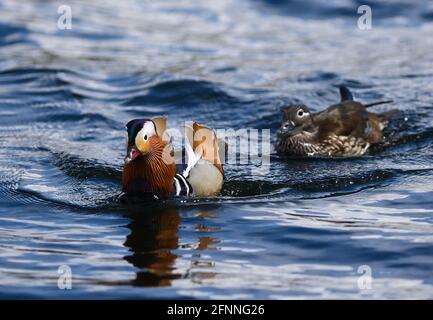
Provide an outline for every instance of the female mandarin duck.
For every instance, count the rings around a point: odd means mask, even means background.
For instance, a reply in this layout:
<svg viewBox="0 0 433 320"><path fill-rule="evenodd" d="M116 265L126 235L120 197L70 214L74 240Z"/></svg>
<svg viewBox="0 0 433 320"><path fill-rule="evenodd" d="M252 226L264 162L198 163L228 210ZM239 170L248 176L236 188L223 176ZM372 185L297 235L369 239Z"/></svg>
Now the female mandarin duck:
<svg viewBox="0 0 433 320"><path fill-rule="evenodd" d="M130 193L146 193L165 198L176 196L213 196L220 192L223 182L223 167L219 157L217 137L210 128L194 123L192 127L185 128L189 139L185 139L185 148L188 159L186 169L181 173L177 172L173 149L166 133L167 117L157 117L150 119L134 119L127 123L127 151L122 178L123 192ZM192 147L190 141L193 141Z"/></svg>
<svg viewBox="0 0 433 320"><path fill-rule="evenodd" d="M340 87L341 102L331 106L322 112L312 113L306 105L290 105L283 110L283 123L278 134L276 149L279 154L294 156L340 156L344 157L353 156L359 156L365 154L371 145L383 142L383 131L391 117L398 111L394 110L378 114L367 111L367 108L375 105L394 102L392 100L382 101L364 105L354 100L351 92L345 87Z"/></svg>

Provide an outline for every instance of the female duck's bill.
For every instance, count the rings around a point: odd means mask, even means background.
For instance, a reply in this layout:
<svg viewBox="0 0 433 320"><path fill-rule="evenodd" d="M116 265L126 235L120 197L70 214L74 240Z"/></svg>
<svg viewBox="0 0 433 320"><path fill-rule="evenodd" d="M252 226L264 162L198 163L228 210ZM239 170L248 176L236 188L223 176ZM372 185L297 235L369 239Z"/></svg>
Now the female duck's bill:
<svg viewBox="0 0 433 320"><path fill-rule="evenodd" d="M173 149L166 132L167 124L167 117L157 117L150 119L136 119L129 121L126 127L127 133L127 151L122 178L122 190L127 193L149 193L164 198L176 196L214 196L220 192L223 182L223 167L219 157L217 137L210 128L195 123L186 130L188 136L185 140L185 148L188 160L186 169L182 172L177 172Z"/></svg>

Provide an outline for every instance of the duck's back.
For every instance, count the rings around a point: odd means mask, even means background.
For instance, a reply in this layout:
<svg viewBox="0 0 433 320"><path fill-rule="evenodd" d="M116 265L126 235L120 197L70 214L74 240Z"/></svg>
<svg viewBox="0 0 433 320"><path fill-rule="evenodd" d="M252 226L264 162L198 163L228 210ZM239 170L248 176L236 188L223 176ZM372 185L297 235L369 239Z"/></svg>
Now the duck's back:
<svg viewBox="0 0 433 320"><path fill-rule="evenodd" d="M360 138L365 138L365 130L367 126L368 117L368 113L365 107L361 103L354 101L345 101L331 106L325 110L314 115L314 123L318 126L319 132L319 139L324 139L329 136L333 135L338 136L352 136Z"/></svg>

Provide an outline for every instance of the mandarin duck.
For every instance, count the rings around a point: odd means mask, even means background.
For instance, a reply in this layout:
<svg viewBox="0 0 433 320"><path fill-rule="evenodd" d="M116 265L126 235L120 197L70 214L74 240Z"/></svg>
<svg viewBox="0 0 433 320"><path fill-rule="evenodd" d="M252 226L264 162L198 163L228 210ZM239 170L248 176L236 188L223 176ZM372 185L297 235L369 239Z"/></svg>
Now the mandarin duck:
<svg viewBox="0 0 433 320"><path fill-rule="evenodd" d="M223 166L220 160L217 135L209 128L194 122L192 126L187 126L185 130L188 136L185 140L185 148L187 159L186 165L180 171L181 166L175 163L173 148L166 132L167 122L167 117L157 117L150 119L136 119L129 121L126 126L127 134L127 153L125 158L122 179L122 192L133 194L141 193L150 194L158 198L167 198L175 196L216 196L222 188L224 175Z"/></svg>
<svg viewBox="0 0 433 320"><path fill-rule="evenodd" d="M341 102L331 106L320 112L314 113L306 106L302 104L290 105L283 110L283 122L278 134L278 139L276 146L277 153L283 155L307 157L311 156L326 157L347 157L364 155L369 149L371 145L383 142L383 130L387 125L392 116L399 111L393 110L379 114L370 112L366 108L381 104L394 102L391 100L381 101L368 104L363 104L354 100L353 95L347 87L340 87Z"/></svg>

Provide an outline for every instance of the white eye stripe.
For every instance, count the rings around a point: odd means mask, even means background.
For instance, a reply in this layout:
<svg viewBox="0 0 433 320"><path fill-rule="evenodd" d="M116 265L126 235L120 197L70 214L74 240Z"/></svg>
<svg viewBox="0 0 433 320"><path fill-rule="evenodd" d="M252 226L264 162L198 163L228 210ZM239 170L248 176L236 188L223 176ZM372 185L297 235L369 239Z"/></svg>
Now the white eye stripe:
<svg viewBox="0 0 433 320"><path fill-rule="evenodd" d="M142 131L150 137L151 136L156 135L156 129L154 123L151 121L147 121L143 126L142 130L139 131Z"/></svg>
<svg viewBox="0 0 433 320"><path fill-rule="evenodd" d="M156 131L153 122L146 122L143 126L141 130L137 133L136 139L148 140L151 137L156 135Z"/></svg>
<svg viewBox="0 0 433 320"><path fill-rule="evenodd" d="M301 109L299 111L298 109L297 116L301 118L307 115L309 115L309 113Z"/></svg>

